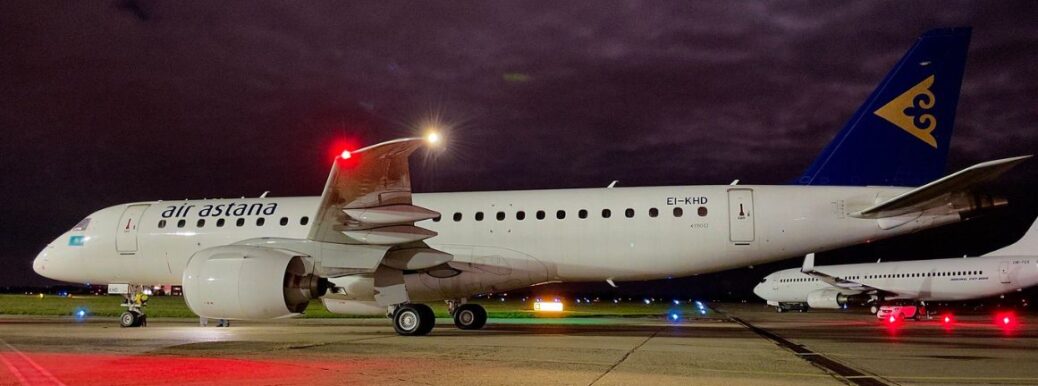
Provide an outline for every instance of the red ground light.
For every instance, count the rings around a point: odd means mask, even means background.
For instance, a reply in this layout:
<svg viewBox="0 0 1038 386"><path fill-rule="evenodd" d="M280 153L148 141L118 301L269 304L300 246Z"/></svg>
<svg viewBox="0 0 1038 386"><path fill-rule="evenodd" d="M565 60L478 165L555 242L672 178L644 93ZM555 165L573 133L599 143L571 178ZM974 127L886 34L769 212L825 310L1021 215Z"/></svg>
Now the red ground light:
<svg viewBox="0 0 1038 386"><path fill-rule="evenodd" d="M351 378L350 373L370 371L387 371L395 365L386 361L342 361L320 360L292 361L166 356L131 356L104 354L30 353L2 351L0 355L0 385L54 385L62 383L69 385L178 385L227 384L238 385L271 384L350 384Z"/></svg>

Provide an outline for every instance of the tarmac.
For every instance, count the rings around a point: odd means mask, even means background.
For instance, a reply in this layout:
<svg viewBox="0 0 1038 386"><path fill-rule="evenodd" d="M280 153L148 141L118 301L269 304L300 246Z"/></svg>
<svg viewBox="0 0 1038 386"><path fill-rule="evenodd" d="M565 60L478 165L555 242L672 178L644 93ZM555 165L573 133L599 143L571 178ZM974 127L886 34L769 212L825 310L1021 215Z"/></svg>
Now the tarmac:
<svg viewBox="0 0 1038 386"><path fill-rule="evenodd" d="M906 321L890 325L864 312L830 311L779 314L759 304L715 304L706 315L684 315L677 321L660 318L491 319L483 331L461 331L443 318L428 337L397 337L388 319L306 319L235 323L230 328L200 327L197 320L155 318L145 328L120 328L114 318L91 318L84 320L0 315L0 385L259 384L263 385L392 384L467 385L471 384L658 385L681 384L767 385L844 384L876 385L899 384L1038 384L1038 321L1016 320L1006 327L986 315L962 316L947 324L939 320Z"/></svg>

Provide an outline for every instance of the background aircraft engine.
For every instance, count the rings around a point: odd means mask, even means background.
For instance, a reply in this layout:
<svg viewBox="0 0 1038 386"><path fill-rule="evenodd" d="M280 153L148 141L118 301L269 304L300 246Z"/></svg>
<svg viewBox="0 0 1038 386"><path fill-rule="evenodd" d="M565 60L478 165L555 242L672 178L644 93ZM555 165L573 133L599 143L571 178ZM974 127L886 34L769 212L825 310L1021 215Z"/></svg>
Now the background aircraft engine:
<svg viewBox="0 0 1038 386"><path fill-rule="evenodd" d="M842 308L849 300L849 296L841 293L837 290L831 289L820 289L808 293L807 301L809 308L832 309Z"/></svg>
<svg viewBox="0 0 1038 386"><path fill-rule="evenodd" d="M218 319L268 319L286 317L301 313L305 310L310 300L324 295L328 287L328 281L313 274L313 263L306 258L284 250L262 247L234 245L210 248L197 252L189 261L183 275L183 293L187 304L191 310L200 316Z"/></svg>

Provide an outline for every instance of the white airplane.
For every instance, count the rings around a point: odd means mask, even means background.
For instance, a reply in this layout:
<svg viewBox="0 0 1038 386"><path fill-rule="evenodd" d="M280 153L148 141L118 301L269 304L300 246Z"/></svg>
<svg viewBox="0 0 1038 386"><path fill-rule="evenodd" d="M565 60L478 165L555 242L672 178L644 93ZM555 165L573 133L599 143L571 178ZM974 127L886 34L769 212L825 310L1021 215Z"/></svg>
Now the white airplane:
<svg viewBox="0 0 1038 386"><path fill-rule="evenodd" d="M820 267L814 265L814 254L807 255L801 268L783 270L767 275L754 289L754 293L780 312L795 309L803 311L809 308L836 309L855 301L873 302L872 313L878 312L884 302L906 300L922 302L931 301L960 301L994 296L1038 285L1038 219L1022 238L1013 244L979 257L923 260L877 263L837 265Z"/></svg>
<svg viewBox="0 0 1038 386"><path fill-rule="evenodd" d="M264 319L302 314L311 299L320 298L331 313L388 314L401 335L426 335L435 325L431 309L422 302L446 301L458 328L480 329L486 321L486 310L465 300L478 294L516 289L549 282L626 281L678 277L742 267L909 233L958 221L1005 201L975 194L973 188L1009 170L1026 156L986 162L939 179L947 152L969 36L969 29L932 30L921 37L798 182L805 186L682 186L412 194L407 157L424 143L442 142L438 135L389 141L355 151L345 151L335 161L321 197L256 198L139 202L112 206L93 213L45 247L33 263L35 272L48 278L72 282L130 284L132 294L144 284L181 284L188 306L199 316L226 319ZM121 319L122 326L139 326L144 315L133 306ZM917 188L892 186L916 181L933 181ZM821 184L842 184L859 186L809 186Z"/></svg>

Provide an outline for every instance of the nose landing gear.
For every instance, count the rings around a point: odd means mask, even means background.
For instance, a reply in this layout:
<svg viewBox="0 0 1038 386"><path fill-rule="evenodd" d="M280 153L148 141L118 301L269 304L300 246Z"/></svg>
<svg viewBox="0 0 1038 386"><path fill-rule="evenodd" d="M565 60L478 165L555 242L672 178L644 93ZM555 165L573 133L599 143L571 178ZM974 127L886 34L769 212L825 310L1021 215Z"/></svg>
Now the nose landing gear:
<svg viewBox="0 0 1038 386"><path fill-rule="evenodd" d="M121 314L120 319L120 327L145 327L147 324L147 317L143 310L146 305L149 298L147 294L144 294L142 285L129 285L127 292L124 297L123 307L127 307L127 311Z"/></svg>

